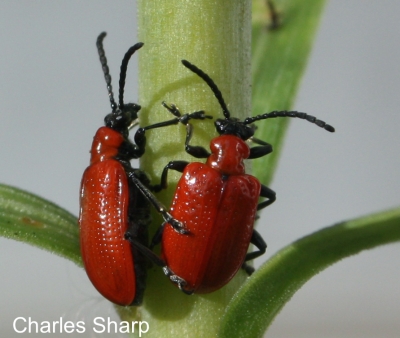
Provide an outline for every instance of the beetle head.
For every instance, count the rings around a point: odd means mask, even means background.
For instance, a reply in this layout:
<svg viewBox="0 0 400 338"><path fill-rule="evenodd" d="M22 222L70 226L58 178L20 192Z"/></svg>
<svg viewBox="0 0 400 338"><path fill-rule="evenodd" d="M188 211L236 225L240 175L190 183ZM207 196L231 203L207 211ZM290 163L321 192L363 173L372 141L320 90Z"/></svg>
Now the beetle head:
<svg viewBox="0 0 400 338"><path fill-rule="evenodd" d="M109 114L104 118L104 122L106 126L117 131L121 133L127 138L130 127L136 123L138 119L138 113L141 108L141 106L137 104L133 103L125 104L123 108L118 108L114 111Z"/></svg>
<svg viewBox="0 0 400 338"><path fill-rule="evenodd" d="M111 105L112 112L105 117L104 121L106 126L120 132L124 137L128 137L129 128L138 123L138 113L141 108L139 104L131 103L125 104L123 99L127 67L131 56L144 45L140 42L129 48L129 49L125 54L121 64L119 86L119 104L117 105L115 101L112 89L111 78L103 46L103 40L107 34L104 32L99 35L96 43L106 83Z"/></svg>
<svg viewBox="0 0 400 338"><path fill-rule="evenodd" d="M221 135L235 135L243 140L247 140L254 135L254 129L249 126L245 125L242 121L237 118L228 118L224 119L218 119L214 122L217 132Z"/></svg>

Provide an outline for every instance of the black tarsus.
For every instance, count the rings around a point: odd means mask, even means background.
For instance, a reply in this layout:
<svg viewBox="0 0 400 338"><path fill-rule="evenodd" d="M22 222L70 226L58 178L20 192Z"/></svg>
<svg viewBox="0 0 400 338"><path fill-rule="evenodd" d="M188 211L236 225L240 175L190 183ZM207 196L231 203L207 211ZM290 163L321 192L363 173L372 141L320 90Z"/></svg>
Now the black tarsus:
<svg viewBox="0 0 400 338"><path fill-rule="evenodd" d="M188 295L192 295L194 292L194 290L186 290L185 288L187 284L187 282L182 278L177 275L167 266L166 265L163 269L164 274L175 284L176 284L181 291Z"/></svg>
<svg viewBox="0 0 400 338"><path fill-rule="evenodd" d="M175 118L170 120L164 121L150 125L140 128L144 130L144 131L157 128L171 125L175 125L181 123L184 125L188 125L190 120L193 119L201 120L208 119L212 119L213 117L205 114L204 110L198 111L191 113L187 113L182 115L178 107L174 104L168 105L164 100L162 103L163 107L167 109L169 112L175 116Z"/></svg>

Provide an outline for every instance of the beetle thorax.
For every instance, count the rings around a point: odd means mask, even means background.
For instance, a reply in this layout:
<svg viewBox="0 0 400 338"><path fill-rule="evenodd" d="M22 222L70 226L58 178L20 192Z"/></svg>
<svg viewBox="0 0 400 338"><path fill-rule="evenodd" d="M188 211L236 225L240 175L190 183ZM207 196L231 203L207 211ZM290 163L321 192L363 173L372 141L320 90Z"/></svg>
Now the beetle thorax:
<svg viewBox="0 0 400 338"><path fill-rule="evenodd" d="M120 147L124 140L123 136L118 132L110 128L106 127L99 128L94 137L91 150L91 164L113 158L118 154L118 148Z"/></svg>
<svg viewBox="0 0 400 338"><path fill-rule="evenodd" d="M243 160L248 158L250 153L249 147L243 140L236 136L232 135L222 135L213 139L210 144L210 148L212 153L207 160L207 164L216 170L220 171L224 175L240 175L245 173L245 166Z"/></svg>

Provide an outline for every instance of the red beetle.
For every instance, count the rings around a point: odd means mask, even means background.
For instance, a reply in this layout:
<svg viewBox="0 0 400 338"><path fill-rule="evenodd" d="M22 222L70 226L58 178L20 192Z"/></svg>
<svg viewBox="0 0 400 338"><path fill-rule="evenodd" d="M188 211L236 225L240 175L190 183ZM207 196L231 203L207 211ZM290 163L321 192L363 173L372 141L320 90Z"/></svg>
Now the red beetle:
<svg viewBox="0 0 400 338"><path fill-rule="evenodd" d="M90 165L84 172L81 183L80 200L80 214L79 218L81 254L86 271L92 283L103 296L112 302L121 305L139 305L142 301L145 284L147 263L145 257L152 259L157 265L164 265L148 248L148 227L150 220L150 202L161 213L166 221L170 222L178 232L185 233L181 223L173 218L149 191L161 189L152 187L145 173L131 167L130 160L141 156L145 150L145 130L180 123L186 124L191 118L199 119L210 118L201 111L182 116L177 114L175 119L138 129L135 135L135 145L128 139L129 129L138 123L138 113L141 107L135 103L124 104L123 99L125 81L128 62L135 51L142 47L144 43L137 43L126 53L121 65L119 96L119 106L114 101L109 70L103 47L103 40L107 33L101 33L97 40L97 46L106 82L111 104L112 112L105 117L105 126L98 129L92 144Z"/></svg>
<svg viewBox="0 0 400 338"><path fill-rule="evenodd" d="M175 161L170 162L164 169L160 186L166 187L168 170L173 169L184 173L178 183L170 211L173 217L183 222L188 233L183 235L178 233L170 226L163 226L153 242L158 242L162 231L162 256L165 261L164 273L185 293L209 293L217 290L229 282L242 266L250 274L254 269L244 263L263 254L266 249L266 243L253 227L257 211L275 202L275 192L263 185L254 177L245 173L244 160L262 157L273 151L271 145L254 137L254 128L248 125L258 120L279 117L296 117L305 119L331 132L335 129L324 122L304 113L289 111L274 112L246 119L242 121L230 117L230 113L217 86L207 74L187 61L183 60L185 66L203 79L209 86L220 103L225 119L218 119L214 122L219 135L210 142L211 155L206 149L189 145L192 132L191 124L187 124L186 152L198 158L207 158L206 163ZM247 254L250 242L259 250ZM245 140L250 140L258 145L250 149ZM260 197L267 199L258 204Z"/></svg>

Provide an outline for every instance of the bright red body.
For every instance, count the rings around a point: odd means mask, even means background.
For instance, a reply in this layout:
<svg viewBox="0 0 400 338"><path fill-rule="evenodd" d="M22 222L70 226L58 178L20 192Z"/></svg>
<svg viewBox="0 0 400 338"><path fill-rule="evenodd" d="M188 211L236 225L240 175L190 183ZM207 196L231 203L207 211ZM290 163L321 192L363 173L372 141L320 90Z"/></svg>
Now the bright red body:
<svg viewBox="0 0 400 338"><path fill-rule="evenodd" d="M171 213L174 217L184 223L189 233L185 235L179 234L169 225L165 226L162 241L162 254L168 266L173 272L187 282L185 289L192 290L196 293L207 293L212 292L220 288L230 281L243 264L251 240L261 186L258 180L250 175L246 175L243 160L249 156L249 148L245 142L233 135L223 135L211 140L211 149L212 153L205 164L195 162L187 165L178 184L171 208Z"/></svg>
<svg viewBox="0 0 400 338"><path fill-rule="evenodd" d="M113 302L120 305L131 305L134 301L136 294L136 276L134 266L134 260L130 242L124 239L125 232L128 230L129 188L127 176L124 167L118 160L114 159L118 152L118 148L124 140L121 134L107 127L102 127L97 132L94 138L91 151L91 163L84 173L81 184L80 204L81 208L79 220L81 253L86 271L92 283L103 296Z"/></svg>

